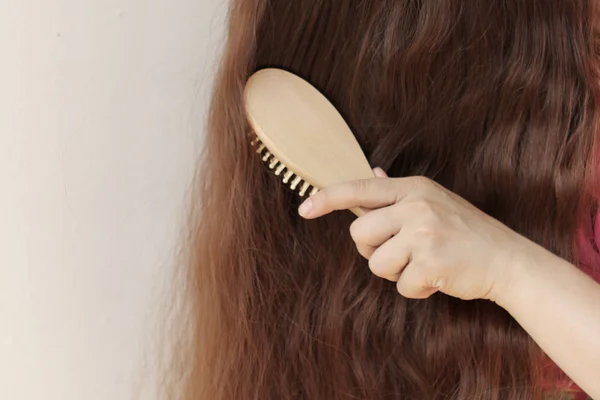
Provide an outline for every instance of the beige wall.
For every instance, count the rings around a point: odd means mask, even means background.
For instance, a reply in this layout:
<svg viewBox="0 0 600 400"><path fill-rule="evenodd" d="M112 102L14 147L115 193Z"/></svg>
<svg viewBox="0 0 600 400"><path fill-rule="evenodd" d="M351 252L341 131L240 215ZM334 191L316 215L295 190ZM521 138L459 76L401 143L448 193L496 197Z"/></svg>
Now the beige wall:
<svg viewBox="0 0 600 400"><path fill-rule="evenodd" d="M0 399L89 400L130 399L144 345L154 336L153 316L157 308L158 294L171 269L181 217L182 201L202 129L209 85L222 37L226 0L0 0ZM152 399L151 390L144 391L143 399Z"/></svg>

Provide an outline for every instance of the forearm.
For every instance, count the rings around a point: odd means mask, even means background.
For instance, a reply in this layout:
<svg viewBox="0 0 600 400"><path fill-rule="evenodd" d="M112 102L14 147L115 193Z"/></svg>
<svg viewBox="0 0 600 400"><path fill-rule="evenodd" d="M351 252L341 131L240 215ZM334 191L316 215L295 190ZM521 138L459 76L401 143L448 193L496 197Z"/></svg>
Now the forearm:
<svg viewBox="0 0 600 400"><path fill-rule="evenodd" d="M600 399L600 286L572 265L539 247L536 256L528 261L521 261L515 268L511 286L504 299L498 301L520 324L555 363L577 384L593 398Z"/></svg>

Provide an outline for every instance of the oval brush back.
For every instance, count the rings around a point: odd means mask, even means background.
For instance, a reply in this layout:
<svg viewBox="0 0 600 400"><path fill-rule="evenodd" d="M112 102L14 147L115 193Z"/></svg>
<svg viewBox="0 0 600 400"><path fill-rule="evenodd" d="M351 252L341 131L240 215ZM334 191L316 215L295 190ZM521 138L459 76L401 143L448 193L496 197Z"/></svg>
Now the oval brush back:
<svg viewBox="0 0 600 400"><path fill-rule="evenodd" d="M319 189L338 183L352 180L373 178L374 174L364 154L349 127L336 109L317 89L301 78L284 70L270 68L257 71L248 81L245 90L246 110L249 121L256 134L270 152L298 176L311 185Z"/></svg>

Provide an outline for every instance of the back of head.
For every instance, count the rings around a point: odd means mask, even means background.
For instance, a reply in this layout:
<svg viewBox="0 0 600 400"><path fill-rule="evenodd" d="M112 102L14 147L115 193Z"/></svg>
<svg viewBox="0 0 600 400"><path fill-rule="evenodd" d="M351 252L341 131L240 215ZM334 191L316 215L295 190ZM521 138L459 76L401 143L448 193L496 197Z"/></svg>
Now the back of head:
<svg viewBox="0 0 600 400"><path fill-rule="evenodd" d="M577 262L576 232L588 223L594 202L591 184L598 103L594 0L517 0L495 1L381 0L365 1L302 0L234 0L230 6L228 42L215 89L198 186L198 205L192 220L191 257L185 269L185 302L189 307L181 325L191 339L181 361L186 374L179 399L456 399L531 399L539 396L541 354L513 319L490 301L461 301L439 294L425 300L409 300L399 296L393 284L371 275L366 262L359 256L347 231L353 216L338 212L314 222L297 217L298 197L267 171L248 143L249 128L243 108L243 87L249 75L263 67L284 68L308 80L328 97L347 120L372 165L383 167L392 176L424 175L454 191L490 215L566 259Z"/></svg>

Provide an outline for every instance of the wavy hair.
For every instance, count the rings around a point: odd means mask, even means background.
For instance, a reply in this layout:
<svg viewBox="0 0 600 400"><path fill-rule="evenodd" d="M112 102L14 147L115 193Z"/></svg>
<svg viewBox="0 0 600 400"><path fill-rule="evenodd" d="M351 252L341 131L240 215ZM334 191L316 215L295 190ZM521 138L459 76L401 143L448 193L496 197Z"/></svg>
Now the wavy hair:
<svg viewBox="0 0 600 400"><path fill-rule="evenodd" d="M396 0L348 1L320 0L233 0L230 5L228 36L220 70L216 80L204 150L195 183L194 209L190 219L189 256L178 281L182 304L179 328L182 336L171 372L178 390L171 395L181 400L288 399L536 399L542 396L542 381L547 376L541 352L506 311L489 301L462 301L439 293L426 300L409 300L397 294L394 284L374 276L356 250L348 232L353 215L342 211L311 222L299 218L296 210L301 200L269 172L250 148L243 104L243 86L252 72L265 67L284 68L308 80L331 100L348 122L372 165L382 167L392 176L424 175L452 190L509 227L573 263L584 264L581 248L598 250L590 239L596 207L596 128L600 103L595 0L506 0L502 1Z"/></svg>

